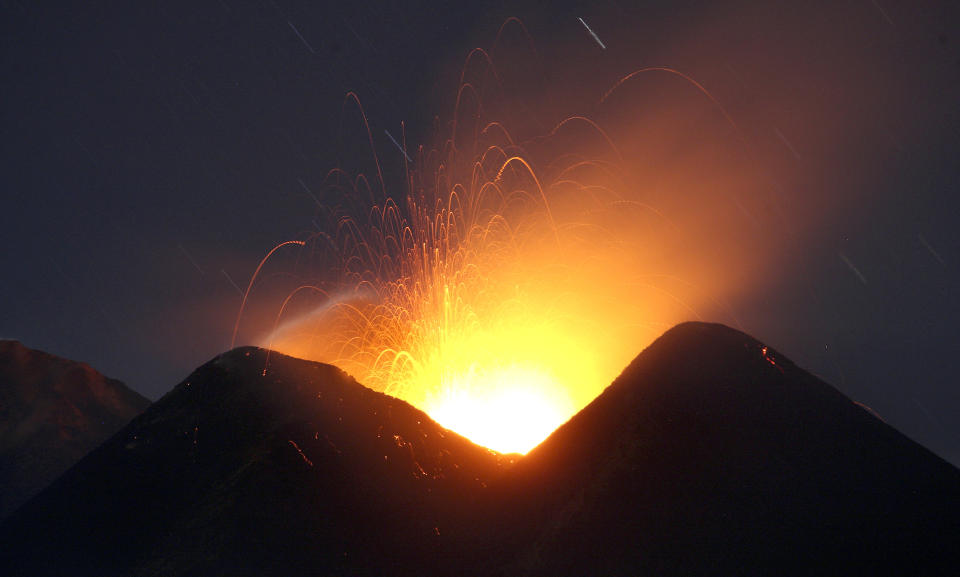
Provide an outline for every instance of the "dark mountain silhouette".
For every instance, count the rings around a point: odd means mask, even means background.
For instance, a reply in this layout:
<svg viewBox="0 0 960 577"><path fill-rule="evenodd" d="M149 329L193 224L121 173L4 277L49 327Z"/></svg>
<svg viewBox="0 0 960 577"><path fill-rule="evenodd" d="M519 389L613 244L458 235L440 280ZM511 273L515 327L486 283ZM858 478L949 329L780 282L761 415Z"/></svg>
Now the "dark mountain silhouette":
<svg viewBox="0 0 960 577"><path fill-rule="evenodd" d="M16 341L0 340L0 518L4 517L55 479L85 455L116 432L149 405L150 401L128 388L119 381L107 378L87 365L28 348Z"/></svg>
<svg viewBox="0 0 960 577"><path fill-rule="evenodd" d="M673 328L642 353L605 392L526 457L514 459L485 450L446 430L406 403L364 388L336 368L277 355L253 348L236 349L209 362L0 525L0 573L14 575L375 575L557 575L950 574L960 533L960 472L759 341L721 325L690 323Z"/></svg>
<svg viewBox="0 0 960 577"><path fill-rule="evenodd" d="M260 349L240 348L218 357L200 368L7 521L0 531L0 542L14 544L0 553L0 574L56 575L69 568L71 575L192 575L431 574L455 554L451 546L472 541L469 525L461 520L483 487L500 473L501 465L510 461L438 426L422 412L404 402L366 388L335 367L272 354Z"/></svg>
<svg viewBox="0 0 960 577"><path fill-rule="evenodd" d="M960 539L960 471L883 422L874 413L798 367L781 354L739 331L715 324L685 323L668 331L640 355L604 393L531 452L495 488L502 513L494 520L496 545L513 557L502 574L549 575L948 575L956 572Z"/></svg>

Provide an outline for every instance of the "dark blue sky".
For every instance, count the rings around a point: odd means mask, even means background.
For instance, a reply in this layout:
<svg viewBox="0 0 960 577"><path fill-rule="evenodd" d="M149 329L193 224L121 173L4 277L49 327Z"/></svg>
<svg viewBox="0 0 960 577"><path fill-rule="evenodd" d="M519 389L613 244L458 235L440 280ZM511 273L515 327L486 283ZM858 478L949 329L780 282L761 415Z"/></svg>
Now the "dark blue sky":
<svg viewBox="0 0 960 577"><path fill-rule="evenodd" d="M521 16L537 43L546 82L569 87L566 115L588 109L619 76L645 66L670 66L689 73L714 92L742 128L762 168L777 183L796 242L768 278L734 300L741 326L880 413L887 421L950 460L960 464L960 389L952 362L960 352L960 247L958 185L960 181L960 24L946 3L879 0L812 3L607 2L332 3L223 1L215 2L0 2L2 103L0 170L2 262L0 336L84 362L156 399L201 363L228 347L242 288L261 257L275 244L310 228L315 205L302 186L315 187L342 156L341 103L350 89L361 95L389 180L400 161L384 129L397 136L404 121L409 143L425 143L433 115L449 115L457 68L472 46L488 46L508 16ZM582 17L606 44L601 51L577 20Z"/></svg>

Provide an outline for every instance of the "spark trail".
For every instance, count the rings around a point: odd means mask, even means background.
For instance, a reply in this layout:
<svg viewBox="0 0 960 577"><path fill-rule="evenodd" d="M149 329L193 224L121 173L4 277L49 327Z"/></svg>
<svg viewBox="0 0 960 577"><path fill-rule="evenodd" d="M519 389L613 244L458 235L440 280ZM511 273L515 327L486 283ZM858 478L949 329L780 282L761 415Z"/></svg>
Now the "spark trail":
<svg viewBox="0 0 960 577"><path fill-rule="evenodd" d="M707 246L713 252L723 234L715 225L700 240L691 238L663 208L644 198L643 188L610 127L582 114L560 119L546 134L522 140L506 121L488 115L482 94L507 110L527 110L513 104L492 58L482 49L473 50L464 64L448 136L441 134L435 146L410 153L385 129L385 134L404 155L407 170L398 194L384 180L367 119L356 94L348 93L344 106L357 110L356 146L370 146L368 170L331 169L318 196L317 211L309 237L276 245L259 264L246 290L232 337L235 342L252 287L273 254L283 246L298 245L297 271L316 271L296 279L260 344L286 354L335 364L366 385L414 404L445 425L488 447L505 452L526 452L591 400L623 369L640 347L676 321L701 317L701 306L731 309L718 294L708 295L700 288L706 281L716 294L726 280L699 269L722 258L701 259L691 246ZM650 67L625 75L600 97L598 106L613 108L614 93L636 90L646 81L668 84L693 102L695 114L715 119L727 135L734 120L706 88L681 71ZM697 214L717 214L718 198L698 196ZM741 147L742 133L721 140L723 146ZM486 90L483 82L493 83L497 90Z"/></svg>
<svg viewBox="0 0 960 577"><path fill-rule="evenodd" d="M600 48L604 50L607 48L597 35L589 26L584 20L583 18L577 18L600 47Z"/></svg>

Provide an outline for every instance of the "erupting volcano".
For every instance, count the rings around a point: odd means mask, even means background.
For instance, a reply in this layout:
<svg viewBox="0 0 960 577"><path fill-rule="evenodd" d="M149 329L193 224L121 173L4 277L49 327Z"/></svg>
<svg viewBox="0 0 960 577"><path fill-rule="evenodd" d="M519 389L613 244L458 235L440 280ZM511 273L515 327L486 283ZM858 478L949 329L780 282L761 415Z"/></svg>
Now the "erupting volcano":
<svg viewBox="0 0 960 577"><path fill-rule="evenodd" d="M960 395L952 365L960 322L959 209L960 59L953 6L940 2L539 2L150 2L2 3L4 142L0 233L8 234L2 265L0 338L0 576L293 575L540 577L596 575L952 575L960 533Z"/></svg>
<svg viewBox="0 0 960 577"><path fill-rule="evenodd" d="M740 222L716 211L704 233L679 232L677 218L663 214L676 200L659 198L666 187L687 206L678 218L698 220L722 203L730 205L723 188L730 185L730 169L716 170L717 159L702 164L703 175L694 182L650 183L676 179L669 168L651 168L656 154L634 161L643 148L690 137L675 121L666 125L621 118L632 113L638 93L649 107L668 106L648 93L667 95L670 109L698 118L697 129L710 128L686 154L701 157L705 150L746 174L744 159L748 156L732 120L707 89L685 74L666 68L643 69L624 76L594 104L597 120L581 114L566 116L542 134L516 118L523 103L509 100L510 89L492 55L475 48L462 68L452 122L436 148L400 149L404 180L399 194L386 181L364 111L356 94L346 95L343 115L355 114L372 163L369 173L339 167L327 173L317 204L315 230L271 249L252 277L243 301L246 307L264 269L282 254L296 252L296 262L284 272L298 281L274 307L273 327L257 344L297 357L336 364L370 387L410 402L450 428L497 451L525 453L595 397L631 359L636 342L647 342L671 323L694 316L706 302L722 302L731 275L753 249L714 238ZM632 155L627 157L603 122L615 127ZM500 32L526 33L513 18ZM713 296L706 300L698 287L709 277ZM233 339L244 320L242 306ZM717 275L718 262L728 269ZM750 186L739 192L749 198Z"/></svg>
<svg viewBox="0 0 960 577"><path fill-rule="evenodd" d="M498 455L451 432L409 404L367 388L333 366L273 354L265 372L268 351L244 346L214 357L0 526L0 570L10 575L461 575L492 576L671 575L948 574L956 540L960 472L760 341L722 325L686 323L669 330L632 361L605 391L526 456Z"/></svg>

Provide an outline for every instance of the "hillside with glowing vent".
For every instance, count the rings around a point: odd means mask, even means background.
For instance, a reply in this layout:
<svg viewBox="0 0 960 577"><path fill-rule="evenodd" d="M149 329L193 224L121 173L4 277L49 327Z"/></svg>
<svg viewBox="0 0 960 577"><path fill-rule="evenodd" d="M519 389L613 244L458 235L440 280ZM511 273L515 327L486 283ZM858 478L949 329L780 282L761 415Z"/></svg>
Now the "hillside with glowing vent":
<svg viewBox="0 0 960 577"><path fill-rule="evenodd" d="M525 456L504 456L469 442L403 401L366 388L336 368L247 347L227 352L207 363L0 526L0 573L14 575L463 575L521 575L944 574L956 544L960 472L763 343L725 326L689 322L667 332L635 359L601 395Z"/></svg>
<svg viewBox="0 0 960 577"><path fill-rule="evenodd" d="M335 364L374 389L404 399L476 441L502 451L526 452L598 394L635 355L635 343L647 344L674 322L707 314L738 320L728 301L771 254L776 244L757 245L746 233L742 214L730 214L730 194L753 199L767 184L752 166L733 120L706 89L689 76L669 68L641 69L621 78L596 104L595 119L581 114L560 119L544 134L515 116L508 91L495 92L503 106L490 107L478 86L498 82L498 70L483 49L469 55L460 78L461 93L449 131L437 135L436 148L418 147L402 165L402 182L388 181L372 143L362 154L370 163L332 169L320 184L312 230L274 246L257 266L248 283L233 331L233 343L248 342L295 357ZM695 128L623 117L637 95L653 110L667 109L699 119ZM371 130L359 98L351 92L344 100L345 123L363 136ZM683 161L699 166L694 176L658 145L684 141ZM696 129L697 143L685 142Z"/></svg>

